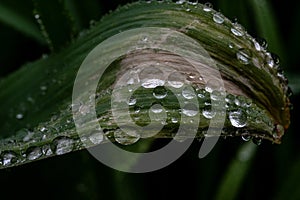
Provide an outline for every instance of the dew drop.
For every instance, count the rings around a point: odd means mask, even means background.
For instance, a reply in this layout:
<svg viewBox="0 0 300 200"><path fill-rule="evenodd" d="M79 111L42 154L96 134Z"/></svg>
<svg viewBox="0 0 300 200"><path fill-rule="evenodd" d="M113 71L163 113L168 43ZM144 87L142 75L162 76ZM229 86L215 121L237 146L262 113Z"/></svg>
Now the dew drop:
<svg viewBox="0 0 300 200"><path fill-rule="evenodd" d="M229 115L229 119L232 125L233 126L239 128L246 126L247 122L247 116L245 112L243 110L239 109L238 110L230 112Z"/></svg>
<svg viewBox="0 0 300 200"><path fill-rule="evenodd" d="M220 81L216 79L212 79L208 80L208 81L205 87L205 91L211 93L214 91L218 91L222 90L222 87Z"/></svg>
<svg viewBox="0 0 300 200"><path fill-rule="evenodd" d="M178 123L178 118L174 117L172 117L171 120L171 122L175 124Z"/></svg>
<svg viewBox="0 0 300 200"><path fill-rule="evenodd" d="M27 130L27 133L23 139L23 142L27 142L31 140L34 134L35 133Z"/></svg>
<svg viewBox="0 0 300 200"><path fill-rule="evenodd" d="M147 42L148 41L148 37L146 36L145 35L142 39L142 42Z"/></svg>
<svg viewBox="0 0 300 200"><path fill-rule="evenodd" d="M267 41L263 38L256 38L255 41L259 44L262 49L266 50L268 46L268 45Z"/></svg>
<svg viewBox="0 0 300 200"><path fill-rule="evenodd" d="M49 156L53 154L52 149L51 151L50 145L46 144L48 145L44 145L42 148L42 153L47 156Z"/></svg>
<svg viewBox="0 0 300 200"><path fill-rule="evenodd" d="M90 113L90 107L86 105L81 105L79 108L79 112L83 115L85 116L86 115Z"/></svg>
<svg viewBox="0 0 300 200"><path fill-rule="evenodd" d="M31 147L33 148L29 148L26 153L26 157L27 159L33 161L31 160L35 160L41 157L42 155L42 151L40 147Z"/></svg>
<svg viewBox="0 0 300 200"><path fill-rule="evenodd" d="M159 86L163 86L165 83L164 75L162 71L159 69L153 66L149 66L151 67L146 67L140 72L139 77L140 78L142 87L147 88L154 88Z"/></svg>
<svg viewBox="0 0 300 200"><path fill-rule="evenodd" d="M34 15L35 19L39 19L40 17L40 15L38 14L36 14Z"/></svg>
<svg viewBox="0 0 300 200"><path fill-rule="evenodd" d="M157 99L162 99L166 97L167 95L167 89L166 91L165 87L161 86L157 86L159 87L154 88L153 92L153 96Z"/></svg>
<svg viewBox="0 0 300 200"><path fill-rule="evenodd" d="M218 12L214 14L213 17L213 21L219 24L222 24L224 21L224 16L220 13Z"/></svg>
<svg viewBox="0 0 300 200"><path fill-rule="evenodd" d="M196 97L196 93L195 92L191 86L187 86L183 88L182 92L182 96L186 99L192 99Z"/></svg>
<svg viewBox="0 0 300 200"><path fill-rule="evenodd" d="M41 127L40 130L42 132L46 132L47 130L47 128L43 127Z"/></svg>
<svg viewBox="0 0 300 200"><path fill-rule="evenodd" d="M41 87L40 85L40 89L43 91L46 91L47 90L47 86L43 85Z"/></svg>
<svg viewBox="0 0 300 200"><path fill-rule="evenodd" d="M215 117L216 113L215 111L211 110L210 106L207 106L203 109L202 114L206 119L213 119L211 118Z"/></svg>
<svg viewBox="0 0 300 200"><path fill-rule="evenodd" d="M262 141L262 138L256 137L252 139L252 142L257 145L259 145L257 146L261 145Z"/></svg>
<svg viewBox="0 0 300 200"><path fill-rule="evenodd" d="M203 9L205 12L209 12L212 11L213 7L213 5L209 2L208 2L203 5Z"/></svg>
<svg viewBox="0 0 300 200"><path fill-rule="evenodd" d="M18 159L16 154L13 152L5 152L4 154L3 152L2 158L2 162L3 166L7 166L17 163Z"/></svg>
<svg viewBox="0 0 300 200"><path fill-rule="evenodd" d="M235 45L234 44L230 42L228 45L229 48L232 49L233 49Z"/></svg>
<svg viewBox="0 0 300 200"><path fill-rule="evenodd" d="M187 116L192 117L197 115L199 111L198 107L194 104L193 103L189 103L185 105L184 106L182 110L182 113Z"/></svg>
<svg viewBox="0 0 300 200"><path fill-rule="evenodd" d="M248 65L250 62L250 55L249 57L250 53L245 49L240 49L236 54L237 59L241 62L239 63L245 64L243 65Z"/></svg>
<svg viewBox="0 0 300 200"><path fill-rule="evenodd" d="M262 49L262 48L259 43L255 40L253 42L254 46L257 51L261 51Z"/></svg>
<svg viewBox="0 0 300 200"><path fill-rule="evenodd" d="M130 136L121 130L119 129L114 132L114 137L117 143L118 142L119 144L126 145L131 145L137 142L140 138L141 137L137 134L134 136L131 135L133 134L132 132Z"/></svg>
<svg viewBox="0 0 300 200"><path fill-rule="evenodd" d="M150 110L154 113L159 114L157 113L161 113L163 110L162 106L159 104L154 104L151 108Z"/></svg>
<svg viewBox="0 0 300 200"><path fill-rule="evenodd" d="M184 81L185 79L183 75L181 73L177 72L175 72L171 73L168 77L168 84L173 87L176 88L180 88L184 85Z"/></svg>
<svg viewBox="0 0 300 200"><path fill-rule="evenodd" d="M20 120L24 118L24 115L22 113L18 113L17 115L16 113L16 119Z"/></svg>
<svg viewBox="0 0 300 200"><path fill-rule="evenodd" d="M241 25L237 23L234 23L233 27L231 28L231 32L236 36L240 37L244 35L244 31Z"/></svg>
<svg viewBox="0 0 300 200"><path fill-rule="evenodd" d="M58 155L62 155L68 153L72 151L74 146L74 142L71 138L65 137L61 137L54 139L53 143L54 147L53 145L53 151Z"/></svg>
<svg viewBox="0 0 300 200"><path fill-rule="evenodd" d="M94 130L96 131L93 131L89 137L89 140L95 145L100 144L103 140L104 139L103 132L99 130Z"/></svg>
<svg viewBox="0 0 300 200"><path fill-rule="evenodd" d="M128 99L127 103L130 107L131 106L135 105L137 101L136 98L135 98L132 96Z"/></svg>
<svg viewBox="0 0 300 200"><path fill-rule="evenodd" d="M186 0L178 0L180 1L176 1L176 4L182 5L182 4L186 3Z"/></svg>
<svg viewBox="0 0 300 200"><path fill-rule="evenodd" d="M250 141L252 138L252 136L247 133L245 133L241 135L242 140L246 142Z"/></svg>

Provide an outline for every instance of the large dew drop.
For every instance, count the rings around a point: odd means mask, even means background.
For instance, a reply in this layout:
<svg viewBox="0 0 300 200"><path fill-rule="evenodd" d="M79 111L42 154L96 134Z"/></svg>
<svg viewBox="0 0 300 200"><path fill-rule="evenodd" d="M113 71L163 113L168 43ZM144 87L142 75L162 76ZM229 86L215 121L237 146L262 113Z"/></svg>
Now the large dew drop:
<svg viewBox="0 0 300 200"><path fill-rule="evenodd" d="M175 72L171 73L168 77L168 84L172 87L176 88L180 88L184 85L185 77L180 73L178 72Z"/></svg>
<svg viewBox="0 0 300 200"><path fill-rule="evenodd" d="M250 58L249 53L248 51L244 49L240 49L237 53L236 55L238 60L243 64L246 65L250 63Z"/></svg>
<svg viewBox="0 0 300 200"><path fill-rule="evenodd" d="M213 21L219 24L222 24L224 21L224 16L220 13L215 13L213 16Z"/></svg>
<svg viewBox="0 0 300 200"><path fill-rule="evenodd" d="M212 11L213 7L214 6L210 3L208 2L204 4L203 9L205 12L208 12Z"/></svg>
<svg viewBox="0 0 300 200"><path fill-rule="evenodd" d="M136 143L140 138L141 137L137 134L134 136L133 137L131 132L130 135L126 134L125 132L120 129L119 129L114 132L114 137L117 143L118 142L119 144L126 145L130 145Z"/></svg>
<svg viewBox="0 0 300 200"><path fill-rule="evenodd" d="M195 104L189 103L185 105L182 110L182 113L187 116L192 117L197 115L199 111L197 106Z"/></svg>
<svg viewBox="0 0 300 200"><path fill-rule="evenodd" d="M42 151L40 147L35 147L28 149L26 153L26 158L29 160L35 160L41 157L42 155Z"/></svg>
<svg viewBox="0 0 300 200"><path fill-rule="evenodd" d="M237 23L235 23L231 29L231 32L236 36L240 37L244 35L244 31L241 25Z"/></svg>
<svg viewBox="0 0 300 200"><path fill-rule="evenodd" d="M147 88L154 88L159 86L163 86L165 83L164 75L162 71L154 66L148 66L150 67L146 67L140 72L139 77L140 78L142 87Z"/></svg>
<svg viewBox="0 0 300 200"><path fill-rule="evenodd" d="M202 112L202 115L207 119L212 119L214 116L215 118L216 112L210 108L210 106L206 107L205 107Z"/></svg>
<svg viewBox="0 0 300 200"><path fill-rule="evenodd" d="M238 109L240 110L233 111L229 113L229 119L232 125L233 126L238 128L245 127L247 123L247 117L246 113L242 110Z"/></svg>
<svg viewBox="0 0 300 200"><path fill-rule="evenodd" d="M154 88L153 92L153 96L157 99L162 99L166 97L167 95L167 89L166 91L165 87L161 86L157 86L159 87Z"/></svg>
<svg viewBox="0 0 300 200"><path fill-rule="evenodd" d="M74 142L71 138L65 137L58 137L60 138L56 138L53 142L53 152L54 150L55 154L60 155L68 153L72 151L74 146Z"/></svg>
<svg viewBox="0 0 300 200"><path fill-rule="evenodd" d="M2 154L2 162L3 166L8 166L14 164L18 161L18 159L15 153L13 152L6 152Z"/></svg>
<svg viewBox="0 0 300 200"><path fill-rule="evenodd" d="M186 99L192 99L196 97L196 93L195 92L191 86L187 86L183 88L182 92L182 96Z"/></svg>

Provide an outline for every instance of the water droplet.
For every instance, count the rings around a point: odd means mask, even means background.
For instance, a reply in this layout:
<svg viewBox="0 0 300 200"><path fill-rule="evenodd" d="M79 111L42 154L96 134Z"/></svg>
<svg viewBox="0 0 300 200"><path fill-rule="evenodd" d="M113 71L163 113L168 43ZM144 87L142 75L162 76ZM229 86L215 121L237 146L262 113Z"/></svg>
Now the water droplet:
<svg viewBox="0 0 300 200"><path fill-rule="evenodd" d="M243 27L239 24L238 23L234 23L232 29L231 27L231 32L236 36L240 37L244 35L244 31Z"/></svg>
<svg viewBox="0 0 300 200"><path fill-rule="evenodd" d="M40 147L31 147L33 148L29 148L26 152L26 156L28 160L35 160L41 157L42 155L42 151Z"/></svg>
<svg viewBox="0 0 300 200"><path fill-rule="evenodd" d="M239 128L246 126L247 122L247 116L245 112L243 110L239 109L238 110L230 112L229 115L229 119L232 125L233 126Z"/></svg>
<svg viewBox="0 0 300 200"><path fill-rule="evenodd" d="M174 72L170 74L168 78L168 84L173 87L176 88L181 88L184 84L184 79L185 79L183 75L181 73L177 72Z"/></svg>
<svg viewBox="0 0 300 200"><path fill-rule="evenodd" d="M166 97L167 95L167 89L166 91L165 87L161 86L157 86L159 87L154 88L153 92L153 96L157 99L162 99Z"/></svg>
<svg viewBox="0 0 300 200"><path fill-rule="evenodd" d="M142 42L147 42L148 41L148 37L146 36L145 35L142 39Z"/></svg>
<svg viewBox="0 0 300 200"><path fill-rule="evenodd" d="M233 100L235 101L234 102L236 106L240 106L241 104L240 100L237 98Z"/></svg>
<svg viewBox="0 0 300 200"><path fill-rule="evenodd" d="M182 96L187 99L192 99L196 97L196 94L194 90L191 86L187 86L183 88L182 92Z"/></svg>
<svg viewBox="0 0 300 200"><path fill-rule="evenodd" d="M86 105L82 105L79 107L79 111L82 115L86 115L90 113L90 107Z"/></svg>
<svg viewBox="0 0 300 200"><path fill-rule="evenodd" d="M23 142L27 142L31 140L34 134L34 132L28 131L27 132L27 133L23 139Z"/></svg>
<svg viewBox="0 0 300 200"><path fill-rule="evenodd" d="M35 19L39 19L40 17L40 15L38 14L36 14L34 15Z"/></svg>
<svg viewBox="0 0 300 200"><path fill-rule="evenodd" d="M202 114L206 119L212 119L214 116L215 118L216 112L210 109L212 108L209 106L207 106L203 109Z"/></svg>
<svg viewBox="0 0 300 200"><path fill-rule="evenodd" d="M214 14L213 17L214 22L219 23L217 24L222 24L224 21L224 16L220 13L218 12Z"/></svg>
<svg viewBox="0 0 300 200"><path fill-rule="evenodd" d="M210 79L206 84L205 88L206 92L212 93L214 91L221 91L222 89L222 87L220 81L216 79Z"/></svg>
<svg viewBox="0 0 300 200"><path fill-rule="evenodd" d="M46 132L47 130L47 128L43 127L41 127L40 130L42 132Z"/></svg>
<svg viewBox="0 0 300 200"><path fill-rule="evenodd" d="M55 139L54 139L53 143L54 147L53 145L53 151L58 155L60 155L68 153L72 151L74 146L74 141L70 138L62 136L63 137L59 137Z"/></svg>
<svg viewBox="0 0 300 200"><path fill-rule="evenodd" d="M256 137L255 136L252 140L254 144L259 145L257 146L261 145L262 141L262 138Z"/></svg>
<svg viewBox="0 0 300 200"><path fill-rule="evenodd" d="M135 98L132 96L128 99L127 103L130 107L131 106L135 105L137 101L136 98Z"/></svg>
<svg viewBox="0 0 300 200"><path fill-rule="evenodd" d="M114 132L114 137L116 141L120 144L125 145L130 145L136 143L140 138L141 137L137 134L134 136L133 137L131 132L131 135L126 134L126 133L119 129Z"/></svg>
<svg viewBox="0 0 300 200"><path fill-rule="evenodd" d="M193 103L189 103L185 105L184 106L182 110L182 113L187 116L192 117L193 117L197 115L199 111L198 107L194 104Z"/></svg>
<svg viewBox="0 0 300 200"><path fill-rule="evenodd" d="M257 51L261 51L262 49L262 48L259 43L255 40L253 42L254 46Z"/></svg>
<svg viewBox="0 0 300 200"><path fill-rule="evenodd" d="M203 5L203 9L205 12L209 12L213 9L213 5L209 2L208 2Z"/></svg>
<svg viewBox="0 0 300 200"><path fill-rule="evenodd" d="M250 63L250 52L245 49L240 49L236 54L237 59L243 64L246 65Z"/></svg>
<svg viewBox="0 0 300 200"><path fill-rule="evenodd" d="M172 117L171 120L172 123L178 123L178 118L174 117Z"/></svg>
<svg viewBox="0 0 300 200"><path fill-rule="evenodd" d="M154 88L159 86L163 86L165 83L164 75L162 71L154 66L148 66L150 67L146 67L140 72L139 77L140 78L142 87L147 88Z"/></svg>
<svg viewBox="0 0 300 200"><path fill-rule="evenodd" d="M267 41L263 38L258 38L254 39L256 40L262 49L266 50L268 46L268 45Z"/></svg>
<svg viewBox="0 0 300 200"><path fill-rule="evenodd" d="M18 159L16 154L13 152L4 152L2 155L2 162L3 166L7 166L17 163Z"/></svg>
<svg viewBox="0 0 300 200"><path fill-rule="evenodd" d="M43 91L46 91L47 90L47 86L43 85L41 87L40 85L40 89Z"/></svg>
<svg viewBox="0 0 300 200"><path fill-rule="evenodd" d="M157 113L155 114L160 113L163 111L163 107L159 104L154 104L151 108L150 110L154 113Z"/></svg>
<svg viewBox="0 0 300 200"><path fill-rule="evenodd" d="M182 4L186 3L186 0L178 0L180 1L176 1L176 4L182 5Z"/></svg>
<svg viewBox="0 0 300 200"><path fill-rule="evenodd" d="M91 28L92 27L96 25L96 21L94 20L90 20L89 24Z"/></svg>
<svg viewBox="0 0 300 200"><path fill-rule="evenodd" d="M250 141L252 138L252 136L247 133L245 133L241 135L242 140L246 142Z"/></svg>
<svg viewBox="0 0 300 200"><path fill-rule="evenodd" d="M51 151L50 145L46 144L48 145L44 145L42 148L42 153L47 156L49 156L53 154L52 149Z"/></svg>
<svg viewBox="0 0 300 200"><path fill-rule="evenodd" d="M24 118L24 115L21 113L19 113L16 115L16 119L20 120Z"/></svg>
<svg viewBox="0 0 300 200"><path fill-rule="evenodd" d="M228 45L229 48L232 49L233 49L235 45L234 44L230 42Z"/></svg>
<svg viewBox="0 0 300 200"><path fill-rule="evenodd" d="M101 143L103 140L104 139L103 132L99 130L94 130L89 137L89 139L92 143L96 145Z"/></svg>

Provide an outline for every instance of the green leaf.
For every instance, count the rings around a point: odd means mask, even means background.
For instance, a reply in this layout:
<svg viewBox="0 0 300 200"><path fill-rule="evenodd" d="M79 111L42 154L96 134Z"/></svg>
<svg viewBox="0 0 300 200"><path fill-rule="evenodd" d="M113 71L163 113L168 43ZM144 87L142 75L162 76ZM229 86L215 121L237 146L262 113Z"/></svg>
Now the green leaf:
<svg viewBox="0 0 300 200"><path fill-rule="evenodd" d="M19 13L17 9L13 8L11 8L8 6L2 3L0 3L0 20L1 22L6 24L21 32L35 40L42 44L45 44L45 41L38 27L34 22L33 17L32 20L31 20L26 17L25 17Z"/></svg>
<svg viewBox="0 0 300 200"><path fill-rule="evenodd" d="M40 27L41 31L47 42L51 50L58 50L63 47L70 43L75 33L75 28L68 12L63 2L59 0L43 1L37 0L33 0L35 8L35 17Z"/></svg>
<svg viewBox="0 0 300 200"><path fill-rule="evenodd" d="M215 199L218 200L231 200L236 199L240 192L240 189L251 166L252 161L255 155L256 149L257 146L251 143L244 143L238 151L236 157L230 162L229 167L225 173L223 178L216 193L217 195Z"/></svg>
<svg viewBox="0 0 300 200"><path fill-rule="evenodd" d="M153 2L153 3L138 2L123 7L108 15L72 44L59 52L48 57L27 65L0 82L0 98L2 102L0 106L0 130L1 136L0 147L2 159L2 168L10 167L69 152L91 147L96 145L91 138L95 136L93 132L85 132L84 136L90 141L87 146L83 144L76 130L73 118L72 108L77 107L76 113L89 112L88 108L81 104L72 104L72 91L77 73L83 61L93 48L108 38L112 37L132 29L149 27L146 33L162 28L176 34L168 43L174 45L174 50L181 50L178 45L190 45L188 49L192 55L199 55L199 43L203 46L211 57L204 57L204 63L210 62L212 57L227 81L228 88L226 113L220 112L215 114L226 114L223 136L232 136L251 135L279 143L284 130L281 126L289 126L289 109L281 110L287 106L288 100L284 93L281 80L277 76L276 71L265 65L265 55L254 48L253 38L225 17L223 23L215 23L213 15L216 11L204 12L202 4L194 5L189 4L184 7L174 3ZM152 51L132 52L128 55L118 55L118 59L111 63L99 83L95 99L97 119L104 131L106 136L114 141L118 141L114 134L121 132L113 117L111 109L111 97L114 83L121 72L125 72L131 67L126 64L138 63L150 58L151 61L165 57L173 66L177 66L179 72L186 76L188 80L193 78L188 76L190 68L185 69L186 65L184 59L180 62L167 53L156 49ZM207 104L210 100L210 94L204 84L199 77L193 86L193 90L197 90L199 101L199 113L201 118L197 137L201 138L212 133L206 132L211 120L202 113L207 113ZM142 88L135 93L140 101L141 120L137 123L143 126L149 123L149 109L158 100L154 97L152 89ZM136 39L136 35L127 35L127 38L118 38L105 48L102 56L107 58L130 41ZM175 95L168 91L169 96L161 101L171 115L179 115L182 111ZM179 124L171 122L170 118L156 137L172 138ZM255 63L249 62L245 63L245 57L241 63L240 56L241 50L247 49L252 56L256 56ZM57 48L70 32L66 32L60 39L54 40ZM121 120L121 124L127 125L129 118L124 115L118 116ZM126 84L120 88L121 92L128 93L130 86ZM239 29L244 37L234 34L233 28ZM102 57L94 57L92 63L99 63ZM44 13L49 13L43 3L40 8ZM243 123L236 124L236 117L241 117ZM153 121L155 126L162 126L161 121ZM194 42L184 42L186 37L192 38ZM189 127L194 121L190 120L185 123ZM131 116L135 115L134 107L130 112ZM188 130L183 137L190 137ZM218 128L216 124L212 124L214 130ZM61 149L61 143L68 145ZM84 86L87 82L82 82L79 86ZM57 35L62 31L58 28ZM54 31L49 36L54 37ZM93 99L94 95L87 98ZM128 139L126 135L122 139ZM274 133L275 124L277 129Z"/></svg>
<svg viewBox="0 0 300 200"><path fill-rule="evenodd" d="M269 45L269 49L274 52L277 52L283 59L287 58L285 54L279 29L278 24L272 9L271 8L269 1L265 0L248 0L248 3L252 9L254 14L254 19L260 35L266 39Z"/></svg>

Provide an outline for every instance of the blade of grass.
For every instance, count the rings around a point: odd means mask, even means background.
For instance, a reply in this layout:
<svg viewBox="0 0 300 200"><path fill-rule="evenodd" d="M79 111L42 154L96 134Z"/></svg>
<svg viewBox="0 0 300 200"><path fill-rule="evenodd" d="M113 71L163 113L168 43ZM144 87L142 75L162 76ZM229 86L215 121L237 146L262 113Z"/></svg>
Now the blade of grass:
<svg viewBox="0 0 300 200"><path fill-rule="evenodd" d="M254 14L254 18L259 34L267 40L269 44L269 49L274 52L277 52L282 58L286 58L286 54L285 56L281 38L275 17L272 9L268 1L264 0L248 0L248 3L252 9Z"/></svg>
<svg viewBox="0 0 300 200"><path fill-rule="evenodd" d="M216 200L231 200L236 198L239 193L239 189L245 179L244 179L247 174L256 151L256 147L257 146L252 143L244 143L246 144L242 145L238 152L236 156L229 166L221 182L216 194Z"/></svg>
<svg viewBox="0 0 300 200"><path fill-rule="evenodd" d="M275 197L279 200L282 199L289 200L300 199L300 184L299 186L300 173L299 168L300 170L300 160L298 160L291 166L289 171L287 171L286 179L283 182L281 189L280 189Z"/></svg>
<svg viewBox="0 0 300 200"><path fill-rule="evenodd" d="M48 1L43 1L33 0L35 8L36 16L37 19L43 34L46 39L51 50L57 50L63 47L69 43L72 39L75 31L74 26L70 17L69 13L66 9L65 4L58 0Z"/></svg>
<svg viewBox="0 0 300 200"><path fill-rule="evenodd" d="M18 13L16 9L13 9L6 6L1 3L0 4L0 20L1 22L6 24L26 35L35 40L41 44L45 44L45 41L38 27L34 22L34 21L29 20Z"/></svg>

